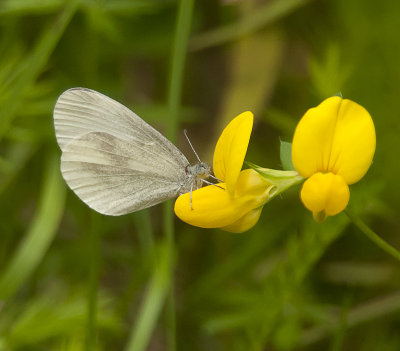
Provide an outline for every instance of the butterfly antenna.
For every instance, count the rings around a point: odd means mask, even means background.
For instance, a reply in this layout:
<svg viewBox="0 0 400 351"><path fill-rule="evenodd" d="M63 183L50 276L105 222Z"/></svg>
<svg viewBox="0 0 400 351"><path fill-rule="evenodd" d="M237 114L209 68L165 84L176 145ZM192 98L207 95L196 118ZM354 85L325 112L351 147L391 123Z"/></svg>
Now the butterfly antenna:
<svg viewBox="0 0 400 351"><path fill-rule="evenodd" d="M201 161L192 144L187 134L187 130L185 128L184 130L184 134L190 146L199 162L201 162Z"/></svg>

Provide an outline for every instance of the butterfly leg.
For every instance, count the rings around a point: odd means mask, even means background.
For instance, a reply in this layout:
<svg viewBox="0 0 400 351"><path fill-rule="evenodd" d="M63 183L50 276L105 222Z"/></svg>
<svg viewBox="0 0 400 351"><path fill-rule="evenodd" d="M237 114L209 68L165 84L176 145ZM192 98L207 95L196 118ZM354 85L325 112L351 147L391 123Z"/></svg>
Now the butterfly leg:
<svg viewBox="0 0 400 351"><path fill-rule="evenodd" d="M223 183L221 182L224 182L213 175L211 174L208 176L216 180L218 180L216 181Z"/></svg>
<svg viewBox="0 0 400 351"><path fill-rule="evenodd" d="M190 200L191 210L193 210L192 201L192 195L193 187L193 183L191 184L190 193Z"/></svg>
<svg viewBox="0 0 400 351"><path fill-rule="evenodd" d="M207 184L215 186L221 189L225 190L224 188L218 185L208 181L204 179L201 179L201 182L203 182Z"/></svg>

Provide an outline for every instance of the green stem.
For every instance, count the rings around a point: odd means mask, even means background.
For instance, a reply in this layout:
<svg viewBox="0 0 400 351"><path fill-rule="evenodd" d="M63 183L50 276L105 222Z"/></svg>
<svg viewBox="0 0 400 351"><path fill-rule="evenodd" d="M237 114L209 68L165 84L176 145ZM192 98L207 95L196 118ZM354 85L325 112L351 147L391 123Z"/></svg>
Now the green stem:
<svg viewBox="0 0 400 351"><path fill-rule="evenodd" d="M96 349L97 316L98 296L98 283L100 260L100 244L101 244L99 228L99 221L100 219L97 214L91 211L91 225L89 231L88 249L90 262L89 273L88 295L87 314L87 328L85 346L85 351L91 351Z"/></svg>
<svg viewBox="0 0 400 351"><path fill-rule="evenodd" d="M151 219L150 211L147 209L140 211L133 214L134 224L138 233L138 237L140 244L143 258L146 267L146 271L151 271L151 269L155 264L156 255L155 248L155 242Z"/></svg>
<svg viewBox="0 0 400 351"><path fill-rule="evenodd" d="M135 325L132 329L125 351L142 351L146 350L153 330L158 318L167 294L169 290L170 276L170 268L169 264L170 260L169 253L169 249L166 245L162 245L157 252L153 274L147 288L147 292L139 310Z"/></svg>
<svg viewBox="0 0 400 351"><path fill-rule="evenodd" d="M169 275L170 283L169 292L166 298L165 314L165 318L167 338L168 350L172 351L176 350L176 323L175 312L174 281L174 259L175 255L174 234L173 209L172 203L173 202L169 201L164 204L164 217L165 233L168 250L168 259Z"/></svg>
<svg viewBox="0 0 400 351"><path fill-rule="evenodd" d="M359 229L373 242L379 247L387 253L399 261L400 261L400 252L395 248L385 241L379 236L365 223L356 215L352 213L348 210L344 210L345 213L356 226Z"/></svg>
<svg viewBox="0 0 400 351"><path fill-rule="evenodd" d="M167 129L167 136L172 142L176 142L177 131L178 129L183 82L184 67L191 24L193 11L194 0L180 0L179 5L178 14L175 31L174 45L172 51L171 72L168 98L168 102L170 117ZM170 290L167 299L166 313L167 323L167 331L168 349L172 351L176 349L176 330L175 311L174 288L173 280L174 272L174 237L173 208L172 204L169 200L164 207L164 216L165 232L169 255Z"/></svg>
<svg viewBox="0 0 400 351"><path fill-rule="evenodd" d="M192 18L194 0L181 0L179 4L178 15L175 32L174 44L172 54L168 100L169 113L170 113L168 126L167 127L167 136L172 142L176 141L179 119L179 115L183 85L183 77L189 36Z"/></svg>
<svg viewBox="0 0 400 351"><path fill-rule="evenodd" d="M142 303L126 347L125 351L144 351L147 347L165 301L166 301L167 336L168 350L172 351L176 349L175 303L174 298L173 282L174 268L174 222L172 201L169 201L164 204L163 212L165 231L165 239L158 254L154 256L154 267L153 276L148 286L147 292ZM179 123L179 114L182 91L184 66L187 49L187 44L191 23L193 7L193 0L181 0L179 4L178 14L171 65L171 75L168 93L168 102L170 118L167 127L167 137L173 142L175 142ZM153 251L153 243L151 239L148 243L149 252Z"/></svg>
<svg viewBox="0 0 400 351"><path fill-rule="evenodd" d="M220 27L194 36L190 43L190 49L193 51L197 51L223 44L235 40L262 28L270 24L295 11L298 7L303 6L309 2L309 0L277 0L266 2L266 5L259 7L243 18L238 20L231 24L224 25Z"/></svg>

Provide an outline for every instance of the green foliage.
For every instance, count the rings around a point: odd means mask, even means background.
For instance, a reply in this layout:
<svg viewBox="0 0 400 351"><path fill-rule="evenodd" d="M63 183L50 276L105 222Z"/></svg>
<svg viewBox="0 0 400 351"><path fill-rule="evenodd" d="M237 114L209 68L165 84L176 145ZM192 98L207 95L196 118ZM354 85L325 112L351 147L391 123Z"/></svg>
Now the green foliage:
<svg viewBox="0 0 400 351"><path fill-rule="evenodd" d="M192 10L190 2L167 0L5 0L0 2L0 262L0 350L194 350L232 351L265 350L399 350L399 262L379 248L400 248L398 163L395 151L399 140L398 98L400 91L398 20L400 5L395 2L274 0L270 1L195 1ZM52 112L59 93L75 85L96 89L126 104L151 124L173 137L191 160L192 154L182 138L182 129L187 127L203 160L211 162L214 145L226 122L247 109L255 113L255 124L246 159L266 168L292 170L290 144L279 139L291 140L297 122L307 109L338 92L368 108L376 124L378 148L371 169L361 183L352 185L348 216L341 214L317 225L299 200L299 185L286 191L265 205L259 223L248 232L239 235L191 227L172 218L171 203L163 216L161 206L118 218L96 215L68 189L59 172L59 151L53 131ZM371 232L356 218L362 218L375 232ZM374 237L377 232L391 247ZM367 232L372 241L361 234Z"/></svg>

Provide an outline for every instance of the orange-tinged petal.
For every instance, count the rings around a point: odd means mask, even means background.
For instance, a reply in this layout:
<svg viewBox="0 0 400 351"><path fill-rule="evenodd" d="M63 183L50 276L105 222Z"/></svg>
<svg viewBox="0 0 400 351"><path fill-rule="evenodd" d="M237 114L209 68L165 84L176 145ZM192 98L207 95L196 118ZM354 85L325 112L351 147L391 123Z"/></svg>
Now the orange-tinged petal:
<svg viewBox="0 0 400 351"><path fill-rule="evenodd" d="M316 107L308 110L297 125L293 139L292 152L292 159L294 167L304 177L308 177L318 172L331 172L341 175L347 184L351 184L359 180L367 171L371 163L375 150L376 139L374 126L371 116L363 107L353 101L336 97L332 97L325 100Z"/></svg>
<svg viewBox="0 0 400 351"><path fill-rule="evenodd" d="M213 165L213 170L216 177L225 182L229 193L234 193L235 185L242 167L247 150L253 124L253 114L248 111L241 114L232 120L223 131L218 141L214 152Z"/></svg>
<svg viewBox="0 0 400 351"><path fill-rule="evenodd" d="M345 181L340 175L336 175L332 173L323 173L317 172L305 181L301 190L301 199L306 208L313 212L314 217L319 223L327 216L332 216L337 214L344 210L348 203L350 194L348 186Z"/></svg>
<svg viewBox="0 0 400 351"><path fill-rule="evenodd" d="M192 205L191 207L190 192L179 196L175 203L175 214L182 220L189 224L200 227L207 228L221 228L233 225L247 214L260 207L268 201L270 191L273 186L262 178L257 172L251 169L240 172L234 197L227 191L225 183L221 183L217 184L224 189L212 185L204 187L192 192ZM240 223L242 229L246 226L242 223ZM253 225L257 222L253 220ZM249 217L246 221L249 223ZM230 231L234 231L231 227Z"/></svg>

